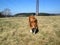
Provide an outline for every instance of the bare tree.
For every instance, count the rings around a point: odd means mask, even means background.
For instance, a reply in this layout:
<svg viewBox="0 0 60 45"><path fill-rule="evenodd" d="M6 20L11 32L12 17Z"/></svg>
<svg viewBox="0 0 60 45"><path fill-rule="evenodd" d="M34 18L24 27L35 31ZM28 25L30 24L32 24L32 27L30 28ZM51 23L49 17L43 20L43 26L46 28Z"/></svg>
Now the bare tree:
<svg viewBox="0 0 60 45"><path fill-rule="evenodd" d="M4 14L6 18L7 16L11 15L10 9L7 8L3 10L2 12L3 16Z"/></svg>

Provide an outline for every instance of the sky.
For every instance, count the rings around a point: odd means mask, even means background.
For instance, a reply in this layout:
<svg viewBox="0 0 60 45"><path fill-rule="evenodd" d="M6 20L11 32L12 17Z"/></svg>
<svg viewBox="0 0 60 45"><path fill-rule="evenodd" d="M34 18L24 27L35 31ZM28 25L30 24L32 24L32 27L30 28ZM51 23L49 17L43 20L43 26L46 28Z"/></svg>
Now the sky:
<svg viewBox="0 0 60 45"><path fill-rule="evenodd" d="M27 13L36 12L36 0L0 0L0 12L7 8L11 9L10 10L13 14L20 13ZM39 0L39 12L42 13L60 13L60 0Z"/></svg>

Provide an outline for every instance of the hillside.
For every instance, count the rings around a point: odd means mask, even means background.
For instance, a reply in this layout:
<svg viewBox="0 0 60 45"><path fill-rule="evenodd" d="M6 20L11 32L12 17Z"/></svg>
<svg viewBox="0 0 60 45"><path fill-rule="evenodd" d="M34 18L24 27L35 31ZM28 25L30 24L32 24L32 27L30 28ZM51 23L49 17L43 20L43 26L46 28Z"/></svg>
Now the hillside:
<svg viewBox="0 0 60 45"><path fill-rule="evenodd" d="M29 32L30 28L29 27L28 21L28 17L16 17L4 18L0 18L0 45L60 45L60 17L58 16L38 16L36 17L38 21L39 32L37 34L33 34Z"/></svg>
<svg viewBox="0 0 60 45"><path fill-rule="evenodd" d="M26 16L26 17L32 15L32 14L35 15L35 13L18 13L13 16L17 17ZM55 16L55 14L43 13L39 13L38 17L39 16Z"/></svg>
<svg viewBox="0 0 60 45"><path fill-rule="evenodd" d="M25 16L23 17L27 16L25 17L32 15L32 14L35 15L37 13L18 13L13 16L18 17ZM50 13L39 13L38 17L39 16L60 16L59 12L58 14Z"/></svg>

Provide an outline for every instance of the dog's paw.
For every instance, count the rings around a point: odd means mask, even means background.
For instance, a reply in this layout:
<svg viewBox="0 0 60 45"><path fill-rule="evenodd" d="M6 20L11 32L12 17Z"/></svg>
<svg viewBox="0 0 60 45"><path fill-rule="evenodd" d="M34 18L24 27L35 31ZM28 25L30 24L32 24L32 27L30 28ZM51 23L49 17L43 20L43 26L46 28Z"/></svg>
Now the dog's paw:
<svg viewBox="0 0 60 45"><path fill-rule="evenodd" d="M32 30L29 31L32 33Z"/></svg>

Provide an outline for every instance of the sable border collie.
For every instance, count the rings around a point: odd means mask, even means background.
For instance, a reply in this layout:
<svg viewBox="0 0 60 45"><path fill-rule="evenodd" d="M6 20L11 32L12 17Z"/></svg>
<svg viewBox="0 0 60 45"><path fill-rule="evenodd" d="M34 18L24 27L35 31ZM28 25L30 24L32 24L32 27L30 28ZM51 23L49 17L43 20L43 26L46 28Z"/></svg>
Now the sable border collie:
<svg viewBox="0 0 60 45"><path fill-rule="evenodd" d="M39 30L38 31L37 19L35 18L36 17L32 15L30 16L29 17L29 25L31 29L30 32L34 33L35 35Z"/></svg>

